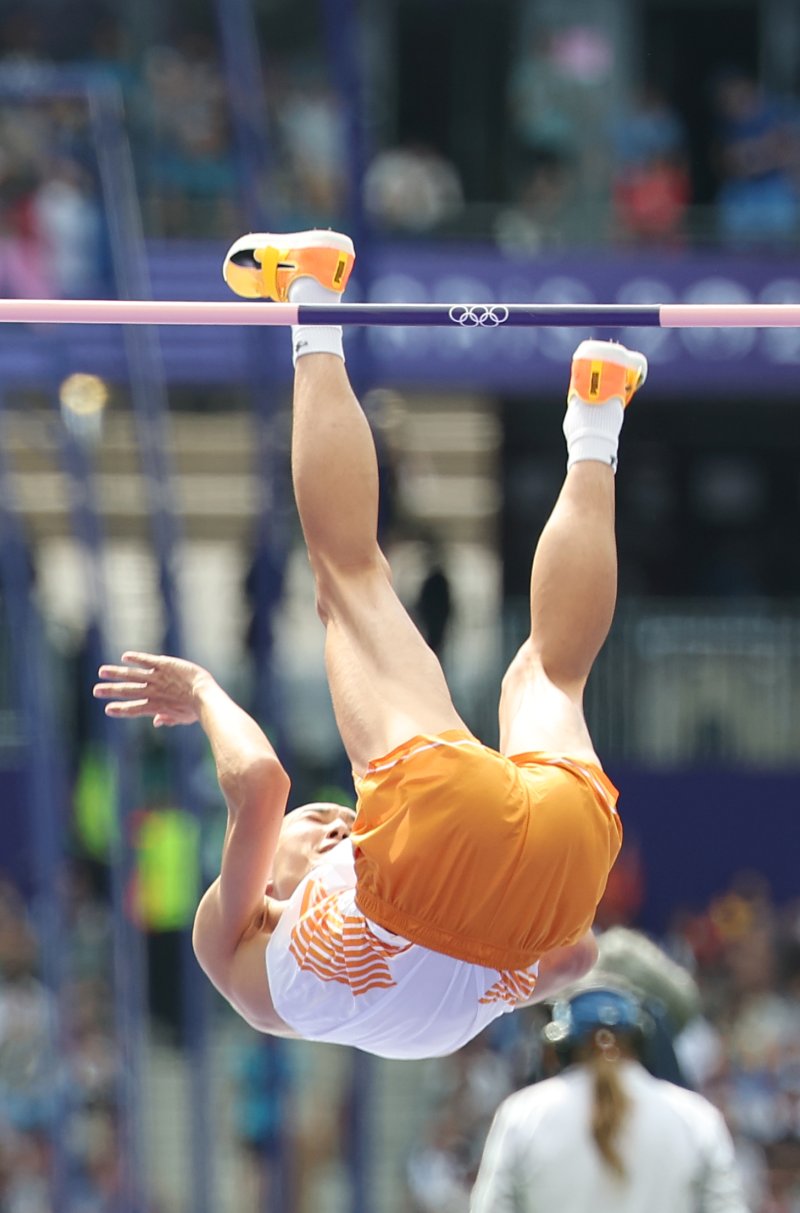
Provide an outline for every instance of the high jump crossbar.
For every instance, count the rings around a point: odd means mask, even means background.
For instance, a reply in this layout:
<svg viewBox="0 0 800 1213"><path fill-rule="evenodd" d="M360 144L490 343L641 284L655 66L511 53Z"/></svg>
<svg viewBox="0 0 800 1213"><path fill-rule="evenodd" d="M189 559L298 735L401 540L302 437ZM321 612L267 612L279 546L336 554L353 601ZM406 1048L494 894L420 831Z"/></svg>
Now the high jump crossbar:
<svg viewBox="0 0 800 1213"><path fill-rule="evenodd" d="M663 328L800 327L800 304L652 304L630 305L603 304L493 303L361 303L306 305L248 302L120 300L51 300L1 299L0 323L52 324L289 326L293 324L363 326L421 326L454 327L469 330L508 327L658 327Z"/></svg>

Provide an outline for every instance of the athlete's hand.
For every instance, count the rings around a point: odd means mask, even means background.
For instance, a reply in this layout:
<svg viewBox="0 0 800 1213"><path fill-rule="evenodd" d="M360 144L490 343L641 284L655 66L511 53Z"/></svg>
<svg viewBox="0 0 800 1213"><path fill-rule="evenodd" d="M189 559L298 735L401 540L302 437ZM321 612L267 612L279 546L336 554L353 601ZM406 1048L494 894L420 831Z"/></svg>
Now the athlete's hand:
<svg viewBox="0 0 800 1213"><path fill-rule="evenodd" d="M102 665L98 672L101 681L94 686L93 693L97 699L112 700L106 704L105 711L108 716L124 719L144 716L153 718L154 727L195 723L198 719L196 696L201 692L204 683L213 682L210 673L192 662L169 656L126 651L122 656L122 665Z"/></svg>

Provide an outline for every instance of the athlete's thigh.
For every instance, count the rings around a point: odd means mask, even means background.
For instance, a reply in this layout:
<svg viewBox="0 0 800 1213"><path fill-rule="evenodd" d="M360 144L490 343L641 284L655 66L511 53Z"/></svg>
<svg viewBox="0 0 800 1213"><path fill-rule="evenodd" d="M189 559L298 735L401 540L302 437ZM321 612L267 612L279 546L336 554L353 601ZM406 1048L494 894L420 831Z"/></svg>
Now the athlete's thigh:
<svg viewBox="0 0 800 1213"><path fill-rule="evenodd" d="M326 627L326 667L338 728L354 769L361 774L368 764L418 733L438 733L465 726L455 709L440 664L400 602L383 570L370 570L327 579L321 608Z"/></svg>
<svg viewBox="0 0 800 1213"><path fill-rule="evenodd" d="M557 686L550 680L527 641L515 656L503 680L499 710L500 752L509 756L534 751L558 753L600 766L583 714L581 689L568 690Z"/></svg>

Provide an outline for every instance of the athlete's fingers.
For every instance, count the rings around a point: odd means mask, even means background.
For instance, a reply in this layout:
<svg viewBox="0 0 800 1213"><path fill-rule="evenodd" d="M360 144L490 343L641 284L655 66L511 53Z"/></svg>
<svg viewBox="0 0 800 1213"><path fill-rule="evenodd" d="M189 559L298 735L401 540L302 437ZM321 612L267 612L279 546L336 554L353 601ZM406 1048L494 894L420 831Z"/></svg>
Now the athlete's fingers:
<svg viewBox="0 0 800 1213"><path fill-rule="evenodd" d="M106 704L105 711L106 715L124 718L133 718L142 716L153 715L153 708L149 701L145 699L121 702L114 702Z"/></svg>
<svg viewBox="0 0 800 1213"><path fill-rule="evenodd" d="M145 673L149 674L155 671L123 665L104 664L99 667L98 674L101 679L117 678L122 679L140 678Z"/></svg>
<svg viewBox="0 0 800 1213"><path fill-rule="evenodd" d="M142 682L114 682L96 684L93 689L93 695L97 698L141 698L143 692L148 690L147 684Z"/></svg>
<svg viewBox="0 0 800 1213"><path fill-rule="evenodd" d="M151 654L135 651L127 651L122 654L121 659L123 663L131 664L153 670L164 664L171 659L162 655Z"/></svg>

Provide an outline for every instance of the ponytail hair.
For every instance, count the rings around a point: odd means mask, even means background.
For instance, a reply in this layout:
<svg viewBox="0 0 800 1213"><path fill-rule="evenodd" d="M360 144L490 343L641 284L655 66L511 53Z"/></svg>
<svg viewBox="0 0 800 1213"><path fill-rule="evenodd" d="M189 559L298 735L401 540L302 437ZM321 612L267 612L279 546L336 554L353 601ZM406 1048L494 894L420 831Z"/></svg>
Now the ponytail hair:
<svg viewBox="0 0 800 1213"><path fill-rule="evenodd" d="M627 1177L620 1147L620 1137L631 1111L631 1101L622 1083L619 1066L620 1058L633 1059L640 1055L642 1044L650 1029L650 1020L634 994L602 985L580 989L568 1000L557 1000L553 1007L552 1020L542 1031L542 1040L553 1048L562 1067L577 1062L587 1070L592 1082L590 1121L591 1134L604 1165L621 1182Z"/></svg>
<svg viewBox="0 0 800 1213"><path fill-rule="evenodd" d="M618 1144L619 1136L630 1111L630 1100L621 1083L618 1063L620 1052L615 1035L607 1029L601 1028L595 1034L594 1040L587 1048L586 1063L592 1077L593 1085L590 1125L593 1138L604 1163L618 1180L623 1181L628 1177Z"/></svg>

